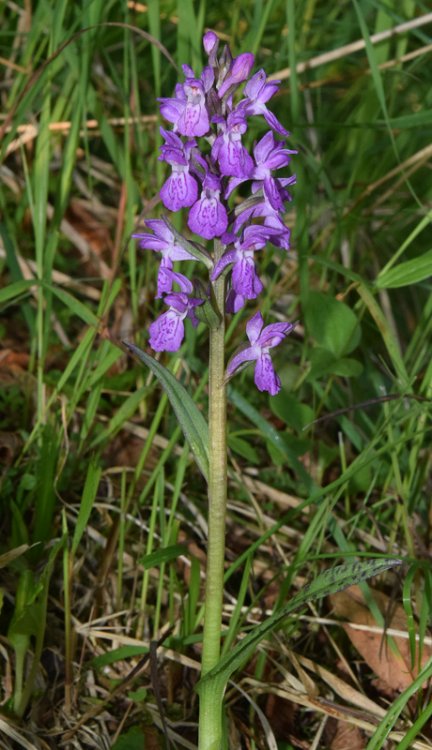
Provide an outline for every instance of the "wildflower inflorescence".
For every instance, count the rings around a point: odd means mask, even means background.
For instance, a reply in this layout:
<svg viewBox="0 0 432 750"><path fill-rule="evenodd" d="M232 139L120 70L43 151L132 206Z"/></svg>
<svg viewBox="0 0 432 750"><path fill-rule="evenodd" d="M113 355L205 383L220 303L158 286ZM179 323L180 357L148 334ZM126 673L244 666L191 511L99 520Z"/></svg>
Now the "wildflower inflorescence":
<svg viewBox="0 0 432 750"><path fill-rule="evenodd" d="M161 114L173 126L171 130L160 128L164 139L159 158L171 166L171 173L160 191L161 202L172 212L189 208L187 224L190 230L204 240L216 240L222 250L213 260L202 244L182 237L166 219L146 220L146 227L151 231L134 234L141 247L159 252L161 256L156 294L169 308L150 325L150 344L155 351L177 351L184 337L184 320L187 316L195 326L198 321L196 308L204 303L203 295L196 292L192 283L186 276L174 270L174 261L202 260L210 270L209 282L214 282L224 273L227 278L226 311L233 313L243 308L247 301L257 298L264 288L255 265L255 254L269 242L279 248L289 250L291 233L283 222L284 205L292 199L287 188L295 182L295 177L276 177L275 173L289 164L293 152L275 134L284 138L288 133L266 104L278 90L280 81L268 81L263 69L249 77L254 61L253 53L244 53L233 59L227 45L218 57L219 38L209 30L202 39L209 63L198 78L189 66L183 65L185 81L176 85L174 97L159 99ZM260 390L275 394L281 389L280 379L274 371L269 349L280 343L294 329L290 323L276 323L264 327L263 317L258 311L247 324L246 329L250 344L232 357L227 368L227 378L248 362L255 361L255 383ZM250 117L261 116L271 129L254 145L251 155L242 142ZM250 196L232 208L228 205L231 194L246 181L250 181ZM244 83L243 95L236 104L233 97Z"/></svg>

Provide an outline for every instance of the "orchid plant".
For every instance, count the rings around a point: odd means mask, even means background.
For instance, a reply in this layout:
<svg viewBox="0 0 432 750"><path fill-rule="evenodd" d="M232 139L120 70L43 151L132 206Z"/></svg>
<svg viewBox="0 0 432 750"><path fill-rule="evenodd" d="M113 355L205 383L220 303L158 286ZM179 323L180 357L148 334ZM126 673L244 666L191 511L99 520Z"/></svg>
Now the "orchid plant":
<svg viewBox="0 0 432 750"><path fill-rule="evenodd" d="M167 308L150 326L149 346L156 352L178 352L185 335L185 318L195 326L202 320L209 326L209 406L208 425L183 386L157 361L133 345L126 346L154 371L166 390L208 485L208 542L202 658L202 678L200 683L199 750L220 750L226 746L221 702L228 678L287 610L242 640L229 656L220 659L225 548L225 522L227 487L227 429L226 386L228 380L250 363L255 364L254 381L257 388L274 396L281 390L281 381L274 368L270 351L283 343L296 324L287 320L265 324L260 310L255 311L246 324L247 343L225 363L225 316L237 313L262 295L264 286L256 267L259 254L270 243L285 252L290 248L290 231L284 222L285 206L292 198L288 190L295 182L295 176L278 173L287 167L296 151L285 146L288 132L266 105L279 89L280 81L269 81L263 68L251 75L255 56L247 52L233 58L228 45L219 50L219 38L210 30L202 37L208 63L198 78L188 65L183 65L185 81L176 85L174 97L160 99L160 112L173 129L160 128L164 141L158 157L172 169L160 192L161 203L172 213L187 209L187 226L194 237L181 235L167 217L145 220L146 230L133 235L144 250L154 250L160 257L156 294ZM397 561L379 561L374 568L365 564L354 571L347 566L331 569L332 577L314 582L314 589L293 598L290 609L389 567ZM208 270L206 282L194 282L173 264L198 261ZM266 131L253 146L251 154L243 142L252 118L259 118ZM214 241L211 251L203 241Z"/></svg>

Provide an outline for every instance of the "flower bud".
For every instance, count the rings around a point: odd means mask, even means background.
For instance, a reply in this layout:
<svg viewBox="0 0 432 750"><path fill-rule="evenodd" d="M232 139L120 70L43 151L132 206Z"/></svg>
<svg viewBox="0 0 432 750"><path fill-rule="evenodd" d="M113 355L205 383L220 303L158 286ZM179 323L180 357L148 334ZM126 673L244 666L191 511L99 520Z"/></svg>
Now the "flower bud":
<svg viewBox="0 0 432 750"><path fill-rule="evenodd" d="M234 59L230 68L219 90L219 96L221 99L232 85L237 85L247 79L254 63L254 55L251 53L243 53Z"/></svg>
<svg viewBox="0 0 432 750"><path fill-rule="evenodd" d="M219 43L219 40L216 34L212 31L209 31L204 34L203 39L203 44L206 54L210 56L213 51L216 52L217 47Z"/></svg>

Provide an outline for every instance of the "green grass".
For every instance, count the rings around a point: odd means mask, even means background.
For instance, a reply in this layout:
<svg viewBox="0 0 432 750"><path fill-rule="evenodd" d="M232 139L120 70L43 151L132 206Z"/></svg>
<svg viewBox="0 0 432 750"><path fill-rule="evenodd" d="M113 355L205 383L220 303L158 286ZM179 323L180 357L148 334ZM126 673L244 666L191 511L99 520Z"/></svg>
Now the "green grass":
<svg viewBox="0 0 432 750"><path fill-rule="evenodd" d="M187 0L140 3L42 1L32 4L3 3L0 8L1 130L0 147L0 457L1 661L4 675L0 697L5 748L23 736L37 747L58 747L58 733L71 732L80 747L163 747L167 733L173 747L195 747L198 698L192 689L198 677L206 538L206 487L185 446L176 418L154 375L125 354L122 339L146 349L146 330L157 311L155 256L138 250L129 236L144 218L160 215L160 206L151 203L165 173L156 153L160 142L157 97L171 95L182 62L202 66L201 34L210 27L230 41L234 53L253 49L258 65L283 82L272 109L291 132L290 146L297 148L295 199L286 217L294 233L290 254L268 249L260 258L268 292L262 310L271 318L301 321L276 361L284 391L272 400L255 391L249 369L230 383L230 459L224 653L268 611L284 607L291 595L331 565L354 556L399 555L408 561L402 575L389 573L371 583L403 605L412 664L429 655L432 594L430 543L432 260L430 239L432 94L430 85L431 29L427 4L411 1L326 3L309 0L235 1L225 8ZM228 725L232 747L264 748L331 747L332 718L318 738L332 701L348 723L357 724L354 709L364 695L374 704L362 716L367 748L432 748L427 689L430 667L401 695L377 688L371 667L358 655L326 600L291 618L263 645L244 671L236 673L227 693ZM189 332L179 355L161 359L205 412L207 332L202 326ZM244 315L229 321L227 346L230 354L244 339ZM335 698L323 675L341 680ZM353 670L350 678L335 665L344 662ZM389 31L412 20L409 30Z"/></svg>

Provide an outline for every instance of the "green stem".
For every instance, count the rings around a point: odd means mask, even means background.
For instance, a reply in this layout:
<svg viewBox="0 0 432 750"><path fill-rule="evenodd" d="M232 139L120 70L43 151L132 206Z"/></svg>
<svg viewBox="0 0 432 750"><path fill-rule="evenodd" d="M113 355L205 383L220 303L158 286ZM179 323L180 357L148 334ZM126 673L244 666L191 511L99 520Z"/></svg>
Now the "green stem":
<svg viewBox="0 0 432 750"><path fill-rule="evenodd" d="M223 585L225 550L225 526L227 487L227 450L226 397L224 351L225 325L224 315L225 309L225 283L223 278L219 278L213 285L215 299L220 315L220 321L217 327L210 328L209 395L209 481L208 540L202 662L202 677L219 662L222 622ZM199 735L199 750L223 750L222 708L219 701L215 701L215 697L211 689L204 689L200 696ZM215 263L223 252L220 243L215 242Z"/></svg>

